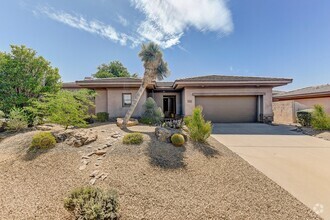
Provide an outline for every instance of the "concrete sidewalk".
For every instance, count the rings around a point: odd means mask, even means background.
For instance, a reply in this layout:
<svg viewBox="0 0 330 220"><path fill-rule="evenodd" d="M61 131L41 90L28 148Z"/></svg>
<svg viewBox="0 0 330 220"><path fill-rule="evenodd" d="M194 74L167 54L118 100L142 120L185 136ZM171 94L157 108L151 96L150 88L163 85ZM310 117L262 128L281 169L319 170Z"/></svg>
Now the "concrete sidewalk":
<svg viewBox="0 0 330 220"><path fill-rule="evenodd" d="M215 124L212 136L266 175L289 192L298 199L316 212L325 219L330 219L330 141L328 141L290 131L290 127L284 126L272 126L264 124Z"/></svg>

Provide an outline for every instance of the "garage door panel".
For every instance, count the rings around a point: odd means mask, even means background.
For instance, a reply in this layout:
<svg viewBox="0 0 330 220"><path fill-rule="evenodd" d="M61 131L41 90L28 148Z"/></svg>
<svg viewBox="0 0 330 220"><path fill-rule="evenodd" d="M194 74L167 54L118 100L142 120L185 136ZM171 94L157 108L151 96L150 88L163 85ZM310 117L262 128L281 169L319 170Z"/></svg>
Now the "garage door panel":
<svg viewBox="0 0 330 220"><path fill-rule="evenodd" d="M203 113L206 119L213 122L232 123L236 123L234 122L240 123L257 122L257 96L201 96L199 97L195 97L195 103L197 107L199 105L203 107Z"/></svg>

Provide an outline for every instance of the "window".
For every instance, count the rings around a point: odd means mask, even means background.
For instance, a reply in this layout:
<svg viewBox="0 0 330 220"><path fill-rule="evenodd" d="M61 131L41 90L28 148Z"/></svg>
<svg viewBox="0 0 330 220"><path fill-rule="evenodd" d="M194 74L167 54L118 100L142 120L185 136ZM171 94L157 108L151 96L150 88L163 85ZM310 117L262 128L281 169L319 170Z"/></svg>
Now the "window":
<svg viewBox="0 0 330 220"><path fill-rule="evenodd" d="M131 93L123 93L122 96L122 106L125 107L130 106L132 103L132 97Z"/></svg>

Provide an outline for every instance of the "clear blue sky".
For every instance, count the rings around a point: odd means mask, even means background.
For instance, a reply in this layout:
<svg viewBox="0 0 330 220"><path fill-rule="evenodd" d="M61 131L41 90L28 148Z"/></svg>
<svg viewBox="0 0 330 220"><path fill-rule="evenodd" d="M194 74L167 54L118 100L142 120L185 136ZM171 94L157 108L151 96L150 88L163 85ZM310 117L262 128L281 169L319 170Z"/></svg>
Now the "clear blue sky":
<svg viewBox="0 0 330 220"><path fill-rule="evenodd" d="M53 66L58 67L63 81L74 81L93 74L99 64L119 59L132 73L143 74L142 64L137 55L141 43L152 39L163 46L165 59L169 64L172 74L166 81L184 77L211 74L283 77L294 78L294 83L281 89L288 90L306 86L330 83L330 0L251 0L247 1L237 0L226 1L200 0L179 1L175 0L158 1L138 0L59 0L55 1L29 0L1 0L0 11L0 51L9 51L9 44L23 44L34 49L51 62Z"/></svg>

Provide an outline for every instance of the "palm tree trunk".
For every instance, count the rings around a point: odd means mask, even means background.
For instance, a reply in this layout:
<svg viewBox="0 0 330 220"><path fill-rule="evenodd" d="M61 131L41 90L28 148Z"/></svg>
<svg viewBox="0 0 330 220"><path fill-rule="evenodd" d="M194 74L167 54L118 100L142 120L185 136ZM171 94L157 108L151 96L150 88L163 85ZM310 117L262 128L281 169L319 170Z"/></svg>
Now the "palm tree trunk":
<svg viewBox="0 0 330 220"><path fill-rule="evenodd" d="M146 88L148 84L149 83L142 83L137 93L134 98L133 102L132 103L123 120L123 122L121 128L123 129L127 128L127 124L132 115L134 111Z"/></svg>

